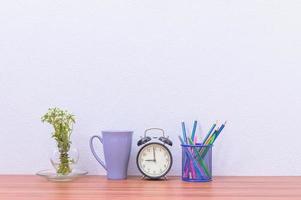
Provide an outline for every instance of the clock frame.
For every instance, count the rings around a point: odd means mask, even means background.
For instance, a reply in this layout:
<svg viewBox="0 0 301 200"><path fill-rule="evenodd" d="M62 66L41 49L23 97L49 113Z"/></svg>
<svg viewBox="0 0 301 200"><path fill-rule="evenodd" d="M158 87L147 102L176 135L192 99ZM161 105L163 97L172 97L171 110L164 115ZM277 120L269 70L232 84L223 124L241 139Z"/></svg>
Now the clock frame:
<svg viewBox="0 0 301 200"><path fill-rule="evenodd" d="M155 179L159 179L163 178L166 179L166 175L170 170L172 166L173 162L172 154L171 153L169 149L163 143L155 142L151 142L149 143L148 143L141 148L140 149L138 153L136 158L136 162L138 169L143 176L143 178ZM140 165L139 163L139 159L140 155L144 149L152 145L158 145L162 147L160 148L164 148L169 155L170 161L169 165L166 171L160 175L158 176L152 176L148 174L143 170L142 170Z"/></svg>

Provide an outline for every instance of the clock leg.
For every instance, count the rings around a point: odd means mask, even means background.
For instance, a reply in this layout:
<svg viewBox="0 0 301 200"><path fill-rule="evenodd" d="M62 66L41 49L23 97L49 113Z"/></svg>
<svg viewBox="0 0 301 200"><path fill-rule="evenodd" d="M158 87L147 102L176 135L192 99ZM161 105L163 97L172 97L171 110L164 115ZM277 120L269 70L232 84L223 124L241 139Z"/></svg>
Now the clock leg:
<svg viewBox="0 0 301 200"><path fill-rule="evenodd" d="M168 180L166 176L164 176L164 180L168 181L166 180Z"/></svg>

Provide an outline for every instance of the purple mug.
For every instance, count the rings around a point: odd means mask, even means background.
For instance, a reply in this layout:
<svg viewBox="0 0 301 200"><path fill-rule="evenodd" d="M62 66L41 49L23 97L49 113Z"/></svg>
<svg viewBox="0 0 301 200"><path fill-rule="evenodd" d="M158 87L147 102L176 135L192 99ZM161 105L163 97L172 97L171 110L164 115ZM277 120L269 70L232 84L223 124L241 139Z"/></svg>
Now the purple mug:
<svg viewBox="0 0 301 200"><path fill-rule="evenodd" d="M102 137L95 135L90 138L90 147L91 151L95 158L104 168L107 172L107 179L126 179L127 175L128 165L130 156L132 140L133 131L102 131ZM95 151L93 144L93 141L96 137L103 145L103 149L104 153L105 163L101 160Z"/></svg>

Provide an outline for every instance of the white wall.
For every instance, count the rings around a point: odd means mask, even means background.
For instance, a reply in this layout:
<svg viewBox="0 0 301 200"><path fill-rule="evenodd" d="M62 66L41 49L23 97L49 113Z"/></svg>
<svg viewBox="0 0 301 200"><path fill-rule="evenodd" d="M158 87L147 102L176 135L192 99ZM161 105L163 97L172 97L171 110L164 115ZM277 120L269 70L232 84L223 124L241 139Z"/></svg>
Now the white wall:
<svg viewBox="0 0 301 200"><path fill-rule="evenodd" d="M80 167L87 169L92 175L105 173L91 155L88 145L88 138L103 129L131 129L135 131L130 174L137 173L134 160L137 152L136 141L146 128L155 126L164 128L176 144L171 148L176 161L171 173L180 175L180 149L177 135L181 134L180 121L185 120L191 127L193 119L198 119L202 130L206 132L216 119L228 120L228 125L214 147L214 175L301 175L300 123L301 103L301 38L301 2L297 0L276 0L272 1L254 0L211 0L207 1L191 0L150 0L67 0L63 1L55 0L0 1L0 174L34 173L39 170L49 168L48 154L55 148L50 137L51 127L40 122L40 116L46 112L49 107L56 106L70 110L78 117L72 139L81 153Z"/></svg>

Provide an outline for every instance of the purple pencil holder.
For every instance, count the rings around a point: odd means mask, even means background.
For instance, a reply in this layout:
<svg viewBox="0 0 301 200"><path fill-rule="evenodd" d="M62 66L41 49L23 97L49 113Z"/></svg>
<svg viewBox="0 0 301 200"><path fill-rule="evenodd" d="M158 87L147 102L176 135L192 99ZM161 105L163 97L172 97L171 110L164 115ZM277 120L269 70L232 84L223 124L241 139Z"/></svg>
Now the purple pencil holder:
<svg viewBox="0 0 301 200"><path fill-rule="evenodd" d="M212 145L205 145L199 144L197 143L196 145L192 145L182 144L182 179L183 181L194 182L208 182L212 180Z"/></svg>

